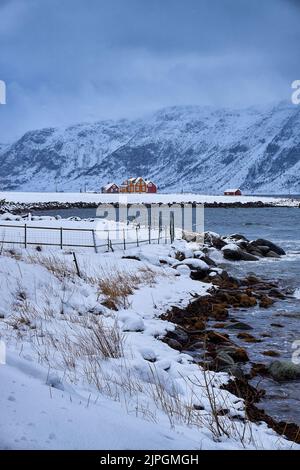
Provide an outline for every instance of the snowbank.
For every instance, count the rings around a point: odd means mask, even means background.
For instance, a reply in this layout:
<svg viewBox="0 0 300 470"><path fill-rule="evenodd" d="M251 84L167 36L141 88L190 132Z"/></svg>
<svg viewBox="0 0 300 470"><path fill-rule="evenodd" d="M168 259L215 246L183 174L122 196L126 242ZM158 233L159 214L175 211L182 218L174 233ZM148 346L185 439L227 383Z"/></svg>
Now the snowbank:
<svg viewBox="0 0 300 470"><path fill-rule="evenodd" d="M0 407L1 411L0 432L0 448L13 449L187 449L290 448L291 443L279 437L264 424L256 425L231 418L245 415L243 401L218 387L229 379L226 373L208 373L218 407L230 409L228 416L219 416L229 436L217 434L208 393L205 387L204 373L189 355L171 348L161 340L167 331L174 329L174 325L159 318L172 305L186 305L194 294L204 295L212 285L190 279L185 273L160 263L160 259L173 259L177 249L187 249L186 243L181 241L173 247L166 245L152 245L131 249L127 253L136 259L124 259L121 252L102 254L77 254L81 277L77 276L71 256L68 252L57 252L28 250L2 251L0 277L1 292L0 303L0 337L7 347L6 365L0 365Z"/></svg>

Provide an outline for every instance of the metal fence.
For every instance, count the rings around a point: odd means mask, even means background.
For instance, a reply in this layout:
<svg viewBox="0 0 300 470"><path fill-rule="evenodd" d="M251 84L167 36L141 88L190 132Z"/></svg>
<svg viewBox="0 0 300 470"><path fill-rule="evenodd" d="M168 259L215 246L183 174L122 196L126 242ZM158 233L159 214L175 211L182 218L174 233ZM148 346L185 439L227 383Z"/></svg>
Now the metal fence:
<svg viewBox="0 0 300 470"><path fill-rule="evenodd" d="M113 251L116 249L125 249L135 246L139 246L143 244L159 243L168 243L173 241L175 236L174 225L172 222L169 227L148 227L128 226L121 228L99 230L95 228L50 227L25 224L13 224L0 224L0 246L11 247L18 246L22 246L26 248L41 246L56 247L60 249L79 248L93 249L96 253L99 251Z"/></svg>

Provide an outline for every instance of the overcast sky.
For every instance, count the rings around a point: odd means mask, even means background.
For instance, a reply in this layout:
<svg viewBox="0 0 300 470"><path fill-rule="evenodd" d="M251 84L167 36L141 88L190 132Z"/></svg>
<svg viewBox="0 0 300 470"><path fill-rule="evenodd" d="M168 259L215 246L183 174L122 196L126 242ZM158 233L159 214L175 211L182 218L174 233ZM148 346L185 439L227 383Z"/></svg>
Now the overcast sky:
<svg viewBox="0 0 300 470"><path fill-rule="evenodd" d="M0 142L7 142L29 129L70 124L82 121L91 121L104 118L135 117L165 106L180 104L191 104L239 107L289 99L291 81L300 78L300 2L293 0L0 0L0 79L7 83L7 105L0 105Z"/></svg>

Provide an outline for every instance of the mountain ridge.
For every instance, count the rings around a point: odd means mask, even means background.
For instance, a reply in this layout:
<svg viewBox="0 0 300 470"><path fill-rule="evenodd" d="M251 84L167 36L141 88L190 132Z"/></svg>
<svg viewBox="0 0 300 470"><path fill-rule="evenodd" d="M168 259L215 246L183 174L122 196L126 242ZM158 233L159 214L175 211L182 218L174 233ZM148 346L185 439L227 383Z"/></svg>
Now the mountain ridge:
<svg viewBox="0 0 300 470"><path fill-rule="evenodd" d="M228 187L239 187L246 192L266 193L300 193L300 136L300 107L282 102L275 105L236 109L203 107L195 105L163 108L143 118L135 119L105 120L92 123L79 123L65 128L53 127L27 132L15 142L9 145L0 145L0 156L1 162L0 183L2 190L24 190L51 191L55 190L78 191L85 186L91 190L99 190L102 185L113 180L119 182L128 176L141 175L155 180L161 191L221 192Z"/></svg>

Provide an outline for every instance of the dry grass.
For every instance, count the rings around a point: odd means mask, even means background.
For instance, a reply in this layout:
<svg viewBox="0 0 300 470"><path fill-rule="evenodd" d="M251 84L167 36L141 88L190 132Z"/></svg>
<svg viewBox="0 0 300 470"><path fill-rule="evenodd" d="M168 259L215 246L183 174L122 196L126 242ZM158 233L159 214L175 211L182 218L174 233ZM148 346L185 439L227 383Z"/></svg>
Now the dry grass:
<svg viewBox="0 0 300 470"><path fill-rule="evenodd" d="M98 294L104 296L103 305L104 305L111 309L116 310L120 307L123 308L129 308L130 304L128 297L133 294L136 289L141 285L148 285L152 286L156 283L157 273L148 266L143 266L134 273L125 270L115 269L108 272L103 269L99 275L98 286Z"/></svg>
<svg viewBox="0 0 300 470"><path fill-rule="evenodd" d="M16 259L18 261L22 259L22 255L20 251L21 250L16 250L12 248L3 250L3 245L0 250L0 254L6 256Z"/></svg>
<svg viewBox="0 0 300 470"><path fill-rule="evenodd" d="M82 354L89 357L94 356L100 357L103 359L114 358L114 359L122 357L124 354L124 348L125 336L121 331L116 321L115 321L113 325L109 327L103 323L102 319L98 317L93 319L88 329L84 329L83 332L78 335L78 346Z"/></svg>
<svg viewBox="0 0 300 470"><path fill-rule="evenodd" d="M27 261L33 264L37 264L44 267L56 277L60 280L64 278L69 278L74 279L77 273L74 266L68 264L63 260L55 255L49 254L45 255L41 255L38 253L30 253L27 257Z"/></svg>

